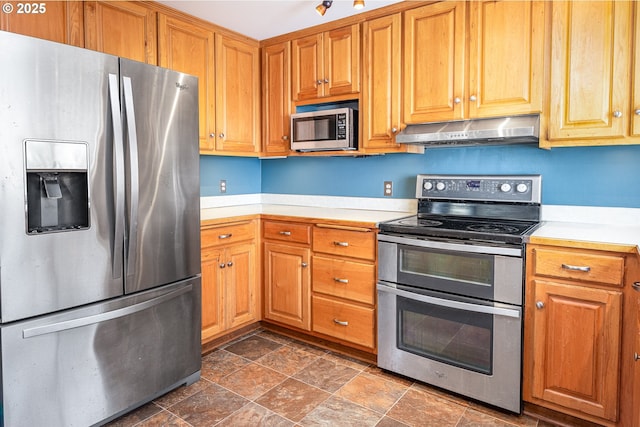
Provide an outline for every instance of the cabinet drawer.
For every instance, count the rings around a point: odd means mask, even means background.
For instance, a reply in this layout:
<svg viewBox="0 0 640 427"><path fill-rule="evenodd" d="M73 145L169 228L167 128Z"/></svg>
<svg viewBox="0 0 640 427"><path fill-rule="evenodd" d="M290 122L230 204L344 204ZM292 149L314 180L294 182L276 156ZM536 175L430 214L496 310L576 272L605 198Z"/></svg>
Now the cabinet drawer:
<svg viewBox="0 0 640 427"><path fill-rule="evenodd" d="M372 264L368 264L318 256L314 256L312 266L312 283L313 291L368 304L374 304L375 286L375 266Z"/></svg>
<svg viewBox="0 0 640 427"><path fill-rule="evenodd" d="M604 255L539 248L533 249L534 261L534 274L536 275L595 282L614 285L622 285L624 270L624 258L611 255Z"/></svg>
<svg viewBox="0 0 640 427"><path fill-rule="evenodd" d="M254 239L255 237L255 226L253 221L249 222L224 225L217 227L202 229L201 232L201 248L224 245L240 241Z"/></svg>
<svg viewBox="0 0 640 427"><path fill-rule="evenodd" d="M311 225L294 223L271 221L264 221L263 226L263 235L265 239L291 242L295 243L310 244L311 240Z"/></svg>
<svg viewBox="0 0 640 427"><path fill-rule="evenodd" d="M313 331L370 348L374 348L375 325L374 320L375 313L373 308L363 307L314 295L312 300L313 324Z"/></svg>
<svg viewBox="0 0 640 427"><path fill-rule="evenodd" d="M347 228L338 228L320 227L316 226L313 230L313 250L316 252L321 252L330 254L371 260L375 260L376 248L376 242L375 233L368 229L363 228L361 232Z"/></svg>

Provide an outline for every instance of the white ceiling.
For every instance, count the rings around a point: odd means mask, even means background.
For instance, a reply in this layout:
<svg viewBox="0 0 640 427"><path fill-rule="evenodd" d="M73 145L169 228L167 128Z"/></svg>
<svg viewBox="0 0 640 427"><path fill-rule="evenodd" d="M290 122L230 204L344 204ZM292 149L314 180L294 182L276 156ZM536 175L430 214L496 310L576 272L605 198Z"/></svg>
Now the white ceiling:
<svg viewBox="0 0 640 427"><path fill-rule="evenodd" d="M163 4L218 25L258 40L262 40L294 31L350 16L394 3L398 3L403 0L365 0L365 7L357 12L352 6L353 0L334 0L332 5L322 17L315 11L315 7L323 1L319 0L172 0L158 0Z"/></svg>

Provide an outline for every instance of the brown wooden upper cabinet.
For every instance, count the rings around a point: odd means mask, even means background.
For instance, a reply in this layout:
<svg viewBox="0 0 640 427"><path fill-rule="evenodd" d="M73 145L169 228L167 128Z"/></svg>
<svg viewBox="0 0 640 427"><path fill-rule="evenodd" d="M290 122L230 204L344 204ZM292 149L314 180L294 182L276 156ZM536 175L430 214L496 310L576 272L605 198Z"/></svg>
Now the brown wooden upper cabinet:
<svg viewBox="0 0 640 427"><path fill-rule="evenodd" d="M260 149L260 60L259 47L221 34L216 34L215 40L216 44L216 128L215 149L218 153L242 155L255 155Z"/></svg>
<svg viewBox="0 0 640 427"><path fill-rule="evenodd" d="M292 101L304 101L333 96L358 93L360 89L360 28L358 23L350 26L332 30L293 40L292 45Z"/></svg>
<svg viewBox="0 0 640 427"><path fill-rule="evenodd" d="M290 147L291 84L290 72L291 66L291 45L289 41L264 47L262 51L263 82L262 89L263 140L262 155L279 155L288 154Z"/></svg>
<svg viewBox="0 0 640 427"><path fill-rule="evenodd" d="M635 56L632 50L632 27L635 19L636 42L638 38L638 10L633 14L633 2L605 1L564 1L553 3L551 59L551 73L549 135L549 146L639 143L638 139L624 138L630 136L640 136L640 93L638 71L638 44L635 45Z"/></svg>
<svg viewBox="0 0 640 427"><path fill-rule="evenodd" d="M157 64L157 31L156 12L138 2L126 1L84 1L85 44L86 48L151 64Z"/></svg>
<svg viewBox="0 0 640 427"><path fill-rule="evenodd" d="M489 1L467 2L459 1L437 3L406 11L404 15L404 123L414 123L541 112L543 103L545 7L544 2L532 1ZM468 64L464 64L468 54Z"/></svg>
<svg viewBox="0 0 640 427"><path fill-rule="evenodd" d="M199 135L200 153L212 153L215 146L215 113L214 32L209 28L175 18L161 13L158 17L158 49L159 65L198 77L199 103Z"/></svg>
<svg viewBox="0 0 640 427"><path fill-rule="evenodd" d="M16 33L61 43L84 47L83 18L83 3L79 1L53 1L34 3L29 2L1 1L2 11L11 9L11 13L4 12L0 13L0 30ZM23 9L28 7L28 13Z"/></svg>
<svg viewBox="0 0 640 427"><path fill-rule="evenodd" d="M395 143L395 134L400 130L402 105L401 90L402 85L401 74L402 69L401 56L401 29L402 17L400 13L367 21L363 25L363 82L361 106L363 113L360 118L362 125L361 148L389 151L399 151L404 148Z"/></svg>

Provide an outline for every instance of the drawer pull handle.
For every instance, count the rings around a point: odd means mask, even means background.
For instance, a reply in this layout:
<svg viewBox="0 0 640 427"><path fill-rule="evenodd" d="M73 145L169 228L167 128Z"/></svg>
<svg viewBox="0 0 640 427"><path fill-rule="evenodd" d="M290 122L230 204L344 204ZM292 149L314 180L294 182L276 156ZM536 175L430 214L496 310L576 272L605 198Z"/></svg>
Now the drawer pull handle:
<svg viewBox="0 0 640 427"><path fill-rule="evenodd" d="M347 242L343 242L335 241L333 242L335 246L348 247L349 245L349 243Z"/></svg>
<svg viewBox="0 0 640 427"><path fill-rule="evenodd" d="M591 268L588 266L575 266L566 264L562 264L562 268L568 270L572 271L589 272Z"/></svg>
<svg viewBox="0 0 640 427"><path fill-rule="evenodd" d="M226 239L232 237L232 233L228 233L230 234L223 234L218 236L219 239Z"/></svg>
<svg viewBox="0 0 640 427"><path fill-rule="evenodd" d="M349 282L349 280L348 279L344 279L335 277L332 279L336 282L344 284L348 284Z"/></svg>
<svg viewBox="0 0 640 427"><path fill-rule="evenodd" d="M291 235L291 232L289 231L280 231L279 233L280 235L289 236Z"/></svg>
<svg viewBox="0 0 640 427"><path fill-rule="evenodd" d="M632 284L632 288L636 291L640 292L640 282L635 282Z"/></svg>
<svg viewBox="0 0 640 427"><path fill-rule="evenodd" d="M333 319L333 322L338 325L344 326L348 326L348 321L342 321L337 319Z"/></svg>
<svg viewBox="0 0 640 427"><path fill-rule="evenodd" d="M640 356L636 351L634 354L634 361L636 361L636 362L640 360Z"/></svg>

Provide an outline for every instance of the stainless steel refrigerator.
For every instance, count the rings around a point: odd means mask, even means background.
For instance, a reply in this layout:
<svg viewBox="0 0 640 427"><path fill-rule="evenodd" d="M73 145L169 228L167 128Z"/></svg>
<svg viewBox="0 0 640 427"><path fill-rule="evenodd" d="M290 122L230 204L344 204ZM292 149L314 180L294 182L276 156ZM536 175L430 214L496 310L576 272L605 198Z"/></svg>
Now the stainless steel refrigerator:
<svg viewBox="0 0 640 427"><path fill-rule="evenodd" d="M197 78L184 74L95 52L0 31L0 258L0 320L1 426L85 426L103 423L182 384L190 384L200 377L200 298L199 175Z"/></svg>

